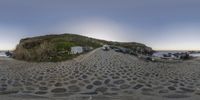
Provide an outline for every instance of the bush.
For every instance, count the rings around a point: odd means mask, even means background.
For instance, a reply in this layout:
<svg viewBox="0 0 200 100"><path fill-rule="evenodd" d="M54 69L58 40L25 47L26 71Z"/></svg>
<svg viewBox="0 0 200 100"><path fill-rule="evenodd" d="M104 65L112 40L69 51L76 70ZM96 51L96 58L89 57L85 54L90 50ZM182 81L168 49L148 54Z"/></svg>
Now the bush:
<svg viewBox="0 0 200 100"><path fill-rule="evenodd" d="M59 51L70 50L71 47L76 45L74 43L66 42L59 42L53 45L57 46L55 47L56 51Z"/></svg>

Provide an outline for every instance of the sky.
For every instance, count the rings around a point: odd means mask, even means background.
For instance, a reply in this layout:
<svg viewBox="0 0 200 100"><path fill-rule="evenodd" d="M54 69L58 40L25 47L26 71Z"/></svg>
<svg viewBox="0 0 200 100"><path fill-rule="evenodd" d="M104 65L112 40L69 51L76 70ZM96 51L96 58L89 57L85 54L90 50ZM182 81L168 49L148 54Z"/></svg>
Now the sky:
<svg viewBox="0 0 200 100"><path fill-rule="evenodd" d="M0 0L0 50L13 50L19 42L19 40L26 37L30 37L48 34L53 34L70 33L83 35L95 38L108 40L112 41L129 42L138 42L143 43L151 47L156 50L200 50L200 12L199 14L200 6L200 0Z"/></svg>

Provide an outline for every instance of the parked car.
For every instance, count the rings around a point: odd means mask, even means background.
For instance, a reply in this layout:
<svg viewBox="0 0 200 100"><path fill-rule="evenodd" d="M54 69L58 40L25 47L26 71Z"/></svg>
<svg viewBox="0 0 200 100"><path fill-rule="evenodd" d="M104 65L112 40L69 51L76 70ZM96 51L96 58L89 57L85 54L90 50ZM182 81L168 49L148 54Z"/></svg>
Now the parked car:
<svg viewBox="0 0 200 100"><path fill-rule="evenodd" d="M9 51L7 51L6 53L5 51L6 56L11 57L14 55Z"/></svg>
<svg viewBox="0 0 200 100"><path fill-rule="evenodd" d="M110 49L109 45L103 45L102 49L105 51L108 51Z"/></svg>
<svg viewBox="0 0 200 100"><path fill-rule="evenodd" d="M115 50L115 52L122 52L122 50L117 48L113 50Z"/></svg>

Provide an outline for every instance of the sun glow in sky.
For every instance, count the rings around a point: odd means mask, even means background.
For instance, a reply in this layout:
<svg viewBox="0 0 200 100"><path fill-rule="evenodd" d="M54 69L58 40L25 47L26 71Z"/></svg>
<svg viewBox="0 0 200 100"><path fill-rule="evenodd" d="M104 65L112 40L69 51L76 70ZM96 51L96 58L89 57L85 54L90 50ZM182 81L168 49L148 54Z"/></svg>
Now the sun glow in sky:
<svg viewBox="0 0 200 100"><path fill-rule="evenodd" d="M48 34L53 34L70 33L79 34L95 38L107 40L111 41L132 42L140 42L145 44L157 50L200 50L200 38L200 15L199 11L200 7L200 0L139 0L89 0L80 1L82 0L15 0L0 0L0 50L11 50L15 48L21 38L29 37Z"/></svg>
<svg viewBox="0 0 200 100"><path fill-rule="evenodd" d="M128 41L135 40L137 39L140 32L136 32L136 30L128 28L128 26L124 25L121 24L116 21L114 21L111 19L102 18L96 17L89 17L91 18L80 19L68 24L60 26L62 29L62 26L67 27L69 27L65 30L71 33L78 33L85 36L101 39L105 40L116 41ZM130 38L126 36L130 34L135 37L132 37Z"/></svg>

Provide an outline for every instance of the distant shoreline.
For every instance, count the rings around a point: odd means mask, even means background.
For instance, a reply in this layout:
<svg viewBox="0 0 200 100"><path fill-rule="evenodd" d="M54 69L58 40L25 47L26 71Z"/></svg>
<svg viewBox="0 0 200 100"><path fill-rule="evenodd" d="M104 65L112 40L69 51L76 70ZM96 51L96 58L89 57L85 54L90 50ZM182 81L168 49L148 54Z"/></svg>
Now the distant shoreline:
<svg viewBox="0 0 200 100"><path fill-rule="evenodd" d="M193 51L197 52L200 51L200 50L154 50L157 51L182 51L180 52L189 51Z"/></svg>

